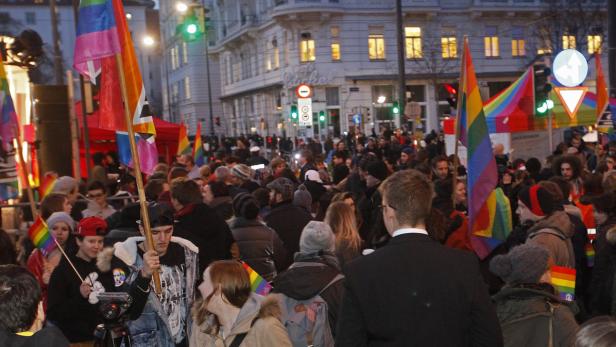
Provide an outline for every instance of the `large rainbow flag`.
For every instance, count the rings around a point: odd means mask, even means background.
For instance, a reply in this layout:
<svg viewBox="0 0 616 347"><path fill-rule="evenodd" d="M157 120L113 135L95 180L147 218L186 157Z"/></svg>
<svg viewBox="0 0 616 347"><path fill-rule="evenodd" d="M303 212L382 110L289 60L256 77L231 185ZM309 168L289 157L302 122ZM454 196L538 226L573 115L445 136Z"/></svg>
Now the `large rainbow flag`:
<svg viewBox="0 0 616 347"><path fill-rule="evenodd" d="M111 0L81 0L79 7L79 17L77 28L77 34L74 52L74 68L82 74L87 76L94 83L101 70L101 58L112 56L121 51L113 8L113 4Z"/></svg>
<svg viewBox="0 0 616 347"><path fill-rule="evenodd" d="M52 235L51 235L47 226L41 217L38 217L36 221L32 225L28 231L29 237L35 246L42 251L44 255L49 254L56 246Z"/></svg>
<svg viewBox="0 0 616 347"><path fill-rule="evenodd" d="M177 155L187 154L191 154L192 151L190 147L190 143L188 137L186 125L182 124L180 126L178 141Z"/></svg>
<svg viewBox="0 0 616 347"><path fill-rule="evenodd" d="M194 161L197 166L201 166L204 164L205 160L205 155L203 147L203 145L201 137L201 122L199 122L197 126L197 129L194 142L192 154Z"/></svg>
<svg viewBox="0 0 616 347"><path fill-rule="evenodd" d="M483 259L499 244L504 241L511 230L511 211L508 200L502 190L497 190L498 175L489 134L471 55L468 46L468 39L465 40L460 82L461 90L458 122L457 127L460 141L466 146L468 155L467 170L467 194L469 221L469 230L472 246L479 257Z"/></svg>

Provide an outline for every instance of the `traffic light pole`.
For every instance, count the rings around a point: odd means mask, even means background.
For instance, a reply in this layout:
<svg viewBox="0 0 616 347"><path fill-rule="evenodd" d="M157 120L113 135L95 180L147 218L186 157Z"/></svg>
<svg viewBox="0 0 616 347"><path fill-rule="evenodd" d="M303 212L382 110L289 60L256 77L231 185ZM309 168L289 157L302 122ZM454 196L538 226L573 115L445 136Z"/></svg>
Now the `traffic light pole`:
<svg viewBox="0 0 616 347"><path fill-rule="evenodd" d="M206 69L206 73L208 92L208 100L209 116L211 128L211 136L215 136L215 125L213 121L214 117L213 116L212 93L211 88L211 83L209 57L209 47L208 39L207 35L204 35L205 51Z"/></svg>
<svg viewBox="0 0 616 347"><path fill-rule="evenodd" d="M402 7L401 0L396 0L396 21L397 33L398 67L398 76L399 90L398 95L399 105L398 103L399 110L404 110L405 106L406 87L405 74L404 42L403 39L403 20ZM399 112L395 120L396 127L400 128L401 124L401 112Z"/></svg>

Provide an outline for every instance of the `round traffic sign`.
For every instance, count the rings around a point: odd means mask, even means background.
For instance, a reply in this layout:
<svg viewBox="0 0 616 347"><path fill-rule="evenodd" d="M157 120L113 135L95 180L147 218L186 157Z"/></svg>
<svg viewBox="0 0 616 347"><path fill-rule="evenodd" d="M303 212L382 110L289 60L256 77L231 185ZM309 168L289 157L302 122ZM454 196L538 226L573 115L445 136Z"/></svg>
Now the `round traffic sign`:
<svg viewBox="0 0 616 347"><path fill-rule="evenodd" d="M307 98L311 97L312 93L312 89L309 85L305 84L300 84L296 89L296 94L298 98Z"/></svg>
<svg viewBox="0 0 616 347"><path fill-rule="evenodd" d="M588 65L586 59L579 51L572 49L566 49L559 53L554 60L553 67L553 72L555 77L558 82L567 87L575 87L581 84L586 78L588 71Z"/></svg>

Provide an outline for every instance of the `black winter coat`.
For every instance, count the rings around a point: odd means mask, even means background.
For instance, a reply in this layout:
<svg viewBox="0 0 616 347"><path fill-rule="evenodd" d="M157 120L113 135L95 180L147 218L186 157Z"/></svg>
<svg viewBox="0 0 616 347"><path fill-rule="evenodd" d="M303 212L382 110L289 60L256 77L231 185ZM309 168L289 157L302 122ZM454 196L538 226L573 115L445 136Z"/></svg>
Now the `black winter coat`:
<svg viewBox="0 0 616 347"><path fill-rule="evenodd" d="M241 260L247 263L253 269L268 281L272 281L277 276L277 269L276 264L285 262L286 256L286 252L283 244L275 231L257 220L248 220L240 217L229 220L229 226L239 249Z"/></svg>
<svg viewBox="0 0 616 347"><path fill-rule="evenodd" d="M589 292L591 297L590 310L592 315L611 315L616 314L616 299L614 281L616 278L616 218L612 218L598 228L597 237L593 245L595 249L595 258L594 267L592 271L592 278Z"/></svg>
<svg viewBox="0 0 616 347"><path fill-rule="evenodd" d="M280 265L280 269L286 269L293 261L294 254L299 251L299 242L301 233L305 225L312 220L312 215L305 209L301 207L293 205L291 201L286 201L273 206L269 214L265 217L265 221L268 226L274 229L284 244L287 255L284 263Z"/></svg>
<svg viewBox="0 0 616 347"><path fill-rule="evenodd" d="M174 225L174 235L188 240L195 244L199 249L199 278L201 277L204 270L210 263L216 260L231 259L230 249L234 240L228 225L215 211L204 203L189 204L176 213Z"/></svg>

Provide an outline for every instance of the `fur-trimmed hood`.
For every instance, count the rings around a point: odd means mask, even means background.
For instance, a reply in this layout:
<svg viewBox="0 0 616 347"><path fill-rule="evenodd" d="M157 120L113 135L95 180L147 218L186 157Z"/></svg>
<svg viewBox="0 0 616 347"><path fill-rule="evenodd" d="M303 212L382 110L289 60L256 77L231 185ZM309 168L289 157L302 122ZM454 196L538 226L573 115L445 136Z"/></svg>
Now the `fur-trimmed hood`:
<svg viewBox="0 0 616 347"><path fill-rule="evenodd" d="M111 262L114 256L122 261L129 266L133 266L137 258L137 248L139 243L145 241L144 237L138 236L140 237L131 237L122 242L115 243L113 247L107 247L97 255L97 267L103 272L107 272L111 270ZM185 239L178 237L172 237L170 241L181 245L186 250L198 254L200 250L193 243Z"/></svg>

